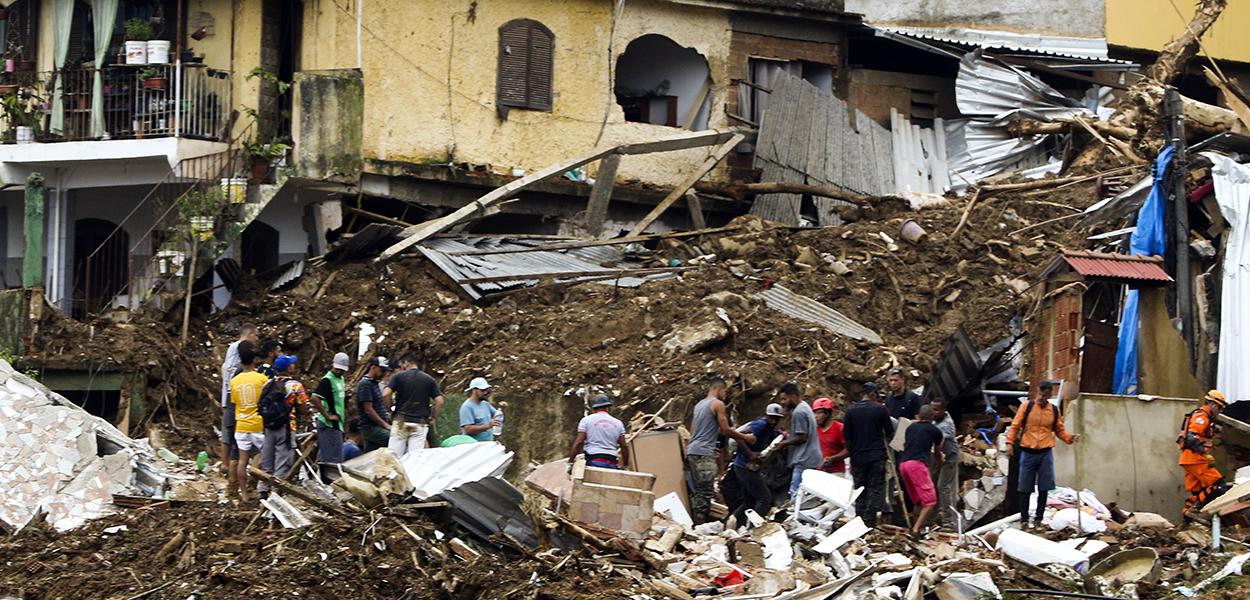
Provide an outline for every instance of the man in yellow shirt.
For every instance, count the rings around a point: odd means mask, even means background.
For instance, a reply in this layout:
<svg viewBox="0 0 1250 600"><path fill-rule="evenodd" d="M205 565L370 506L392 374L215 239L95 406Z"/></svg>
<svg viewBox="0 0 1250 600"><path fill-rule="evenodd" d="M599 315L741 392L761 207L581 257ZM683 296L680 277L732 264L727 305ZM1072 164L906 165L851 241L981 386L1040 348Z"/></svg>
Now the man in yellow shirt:
<svg viewBox="0 0 1250 600"><path fill-rule="evenodd" d="M235 441L239 451L236 480L237 490L228 487L228 494L232 495L237 491L241 500L246 502L251 500L250 487L248 483L248 460L262 451L264 443L264 432L263 419L259 412L259 403L262 389L268 380L266 376L256 371L255 363L257 358L255 351L248 347L242 347L239 352L242 371L230 380L230 395L235 408Z"/></svg>

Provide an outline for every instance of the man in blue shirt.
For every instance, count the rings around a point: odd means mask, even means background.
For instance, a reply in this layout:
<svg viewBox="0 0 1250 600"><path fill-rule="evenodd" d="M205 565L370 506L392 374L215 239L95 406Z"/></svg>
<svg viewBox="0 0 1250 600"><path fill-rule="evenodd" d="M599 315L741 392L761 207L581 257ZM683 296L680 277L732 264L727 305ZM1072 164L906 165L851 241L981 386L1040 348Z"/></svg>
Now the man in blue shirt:
<svg viewBox="0 0 1250 600"><path fill-rule="evenodd" d="M779 404L768 404L764 417L754 420L738 429L744 433L752 433L755 437L755 442L750 444L739 442L731 468L734 477L737 481L742 497L740 505L730 507L730 511L734 516L738 527L746 522L746 509L754 509L762 518L767 515L772 506L772 496L765 478L761 473L760 453L764 451L780 433L776 426L784 415L783 407Z"/></svg>
<svg viewBox="0 0 1250 600"><path fill-rule="evenodd" d="M478 377L473 379L467 389L469 396L462 404L460 408L460 424L462 433L471 437L480 442L489 442L494 440L493 429L496 424L498 411L487 401L492 388L484 377Z"/></svg>

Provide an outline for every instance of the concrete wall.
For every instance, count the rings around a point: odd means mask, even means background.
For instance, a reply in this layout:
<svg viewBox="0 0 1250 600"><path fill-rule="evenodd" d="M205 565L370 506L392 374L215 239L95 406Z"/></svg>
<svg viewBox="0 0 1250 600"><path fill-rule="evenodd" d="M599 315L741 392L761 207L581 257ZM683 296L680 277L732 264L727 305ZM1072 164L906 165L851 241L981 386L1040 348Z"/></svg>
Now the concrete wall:
<svg viewBox="0 0 1250 600"><path fill-rule="evenodd" d="M360 71L355 69L343 69L331 71L305 71L297 74L293 86L295 114L293 122L296 168L301 177L314 179L333 178L346 178L354 182L362 167L361 155L363 135L364 85Z"/></svg>
<svg viewBox="0 0 1250 600"><path fill-rule="evenodd" d="M1083 394L1065 405L1065 424L1070 432L1082 434L1082 440L1071 447L1060 442L1055 451L1056 480L1058 484L1076 489L1087 488L1095 492L1102 503L1118 502L1125 510L1155 512L1178 524L1186 494L1183 487L1183 473L1177 464L1179 453L1175 442L1184 415L1198 406L1197 399L1158 398L1146 402L1133 396Z"/></svg>
<svg viewBox="0 0 1250 600"><path fill-rule="evenodd" d="M1109 44L1131 48L1158 51L1171 39L1183 32L1186 24L1193 15L1195 3L1170 0L1105 0L1106 36ZM1250 62L1250 36L1245 35L1250 22L1250 3L1243 0L1231 0L1218 21L1203 37L1203 49L1214 58L1246 62ZM1177 15L1176 8L1180 9L1183 16Z"/></svg>
<svg viewBox="0 0 1250 600"><path fill-rule="evenodd" d="M532 171L593 149L602 127L600 146L670 136L682 130L656 125L625 122L621 107L616 104L609 72L630 41L646 34L660 34L705 56L713 83L709 128L729 127L723 108L729 85L727 58L730 30L727 11L648 0L626 2L612 36L612 3L605 0L575 0L564 2L423 3L364 0L361 42L365 92L363 149L365 158L422 164L456 162L488 164L501 173L516 168ZM514 18L534 18L555 32L553 111L511 110L506 121L499 118L495 105L498 27ZM305 71L356 67L355 15L330 0L307 0L304 9L304 42L300 63ZM625 157L617 178L672 184L708 153L705 148L658 155Z"/></svg>
<svg viewBox="0 0 1250 600"><path fill-rule="evenodd" d="M1020 0L1009 2L998 0L847 0L844 7L847 12L863 14L865 21L901 25L932 27L944 26L1025 33L1037 33L1074 37L1104 37L1104 2L1096 0ZM1171 22L1160 15L1170 15L1170 9L1165 9L1168 0L1159 0L1160 9L1152 11L1141 11L1141 18ZM1138 0L1123 0L1124 5L1132 5L1140 11ZM1108 25L1111 12L1108 8Z"/></svg>

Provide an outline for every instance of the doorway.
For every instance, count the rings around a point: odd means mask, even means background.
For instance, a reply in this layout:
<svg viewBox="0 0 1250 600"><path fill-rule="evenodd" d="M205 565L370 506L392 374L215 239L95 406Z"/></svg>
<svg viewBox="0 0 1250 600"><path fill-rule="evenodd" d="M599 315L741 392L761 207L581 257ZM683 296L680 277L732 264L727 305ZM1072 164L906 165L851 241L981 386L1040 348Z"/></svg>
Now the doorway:
<svg viewBox="0 0 1250 600"><path fill-rule="evenodd" d="M260 221L253 221L243 232L240 238L240 264L244 272L250 273L254 275L261 274L276 268L279 262L279 248L280 234L275 228Z"/></svg>
<svg viewBox="0 0 1250 600"><path fill-rule="evenodd" d="M118 295L127 290L129 278L129 235L116 224L103 219L85 218L76 221L74 227L74 255L73 259L74 281L72 304L72 315L77 319L98 312L105 307Z"/></svg>

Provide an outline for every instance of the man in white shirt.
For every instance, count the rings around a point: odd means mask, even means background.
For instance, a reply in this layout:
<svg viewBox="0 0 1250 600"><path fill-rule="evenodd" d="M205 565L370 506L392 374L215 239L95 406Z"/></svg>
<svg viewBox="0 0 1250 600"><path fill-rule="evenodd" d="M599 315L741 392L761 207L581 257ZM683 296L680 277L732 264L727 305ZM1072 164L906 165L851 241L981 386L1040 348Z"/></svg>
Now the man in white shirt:
<svg viewBox="0 0 1250 600"><path fill-rule="evenodd" d="M234 443L235 423L235 409L230 399L230 380L241 371L241 363L239 353L239 343L247 342L255 346L259 339L257 326L246 322L240 329L239 338L229 345L221 367L222 389L220 404L222 409L221 434L218 453L221 458L220 469L229 476L233 476L236 470L234 464L238 457L238 450Z"/></svg>
<svg viewBox="0 0 1250 600"><path fill-rule="evenodd" d="M587 466L614 469L621 469L628 461L628 451L625 439L625 427L620 420L610 415L611 401L607 395L599 395L592 402L591 407L593 412L585 417L579 422L577 435L570 452L568 461L570 469L578 454L585 451Z"/></svg>

